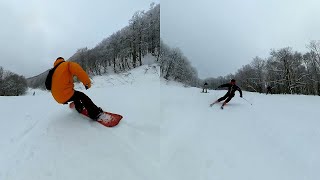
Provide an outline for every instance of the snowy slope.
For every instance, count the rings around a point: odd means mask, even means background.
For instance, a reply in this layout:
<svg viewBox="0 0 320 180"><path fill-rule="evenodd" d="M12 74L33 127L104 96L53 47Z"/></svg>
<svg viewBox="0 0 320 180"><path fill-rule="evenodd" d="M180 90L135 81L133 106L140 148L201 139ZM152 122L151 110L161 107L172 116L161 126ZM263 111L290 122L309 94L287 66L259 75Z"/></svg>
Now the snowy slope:
<svg viewBox="0 0 320 180"><path fill-rule="evenodd" d="M161 81L161 116L160 141L161 147L160 152L161 171L166 173L161 174L161 179L172 180L273 180L317 180L320 176L320 124L319 117L320 97L316 96L281 95L269 95L246 92L243 93L245 98L253 103L252 106L239 97L239 92L223 110L220 109L220 104L209 108L209 104L226 93L224 90L214 91L207 93L200 93L201 89L193 88L185 88L178 84Z"/></svg>
<svg viewBox="0 0 320 180"><path fill-rule="evenodd" d="M124 118L117 127L108 128L89 120L70 110L67 105L60 105L55 102L50 93L38 90L30 90L26 96L18 97L0 97L0 114L1 119L0 134L0 180L87 180L92 179L96 180L119 179L142 180L159 179L159 172L160 162L159 158L160 112L160 102L159 95L160 91L159 72L159 67L154 65L145 65L129 72L118 75L113 75L94 77L92 88L86 91L81 85L76 85L76 89L83 91L99 106L108 111L121 114Z"/></svg>
<svg viewBox="0 0 320 180"><path fill-rule="evenodd" d="M280 95L269 95L245 92L243 96L254 104L252 106L237 95L223 111L217 105L209 107L210 103L225 93L223 90L200 93L201 89L184 87L177 83L159 82L159 66L147 65L123 74L94 77L92 88L86 91L81 85L76 85L76 89L84 91L99 106L108 111L121 114L125 117L116 128L108 128L80 116L66 106L57 104L48 92L30 89L26 96L18 97L0 97L0 180L55 180L59 179L78 180L94 179L99 180L113 179L148 180L244 180L317 180L319 176L320 162L320 122L317 114L320 103L320 97L314 96Z"/></svg>

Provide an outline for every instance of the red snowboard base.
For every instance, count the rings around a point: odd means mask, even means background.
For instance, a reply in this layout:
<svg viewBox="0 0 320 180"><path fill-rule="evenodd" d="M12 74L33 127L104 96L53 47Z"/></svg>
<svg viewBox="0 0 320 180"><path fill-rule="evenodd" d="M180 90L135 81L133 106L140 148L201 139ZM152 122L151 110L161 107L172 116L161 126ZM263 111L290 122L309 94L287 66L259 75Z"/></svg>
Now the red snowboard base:
<svg viewBox="0 0 320 180"><path fill-rule="evenodd" d="M108 112L103 112L106 114L110 116L111 116L111 120L105 121L101 120L97 120L97 122L107 127L113 127L119 124L119 123L123 117L121 115ZM88 115L88 111L86 109L82 109L84 110L80 113L83 115L87 117L89 117ZM71 102L69 105L69 106L71 109L75 109L75 105L74 102Z"/></svg>

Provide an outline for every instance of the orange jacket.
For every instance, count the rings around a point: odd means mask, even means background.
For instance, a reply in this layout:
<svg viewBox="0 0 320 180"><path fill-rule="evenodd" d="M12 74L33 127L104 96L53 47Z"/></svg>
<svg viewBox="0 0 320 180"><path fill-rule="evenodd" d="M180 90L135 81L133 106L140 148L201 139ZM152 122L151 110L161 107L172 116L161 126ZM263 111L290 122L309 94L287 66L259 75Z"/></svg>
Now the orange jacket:
<svg viewBox="0 0 320 180"><path fill-rule="evenodd" d="M65 62L60 64L58 68L57 67L55 71L52 78L52 84L51 91L54 98L57 102L61 104L65 103L73 96L74 92L74 85L73 76L77 76L80 81L85 85L91 86L89 77L86 72L82 69L80 65L74 62ZM65 61L63 59L59 59L55 61L54 66L63 61Z"/></svg>

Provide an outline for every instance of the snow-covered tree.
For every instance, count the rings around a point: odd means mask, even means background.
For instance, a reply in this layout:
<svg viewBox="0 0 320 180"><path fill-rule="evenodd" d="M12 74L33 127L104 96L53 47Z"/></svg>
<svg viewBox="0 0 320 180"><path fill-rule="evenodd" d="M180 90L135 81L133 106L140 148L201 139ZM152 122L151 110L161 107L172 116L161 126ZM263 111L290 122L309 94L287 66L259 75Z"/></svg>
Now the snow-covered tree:
<svg viewBox="0 0 320 180"><path fill-rule="evenodd" d="M220 80L224 80L228 81L232 76L237 80L239 86L241 86L244 90L258 92L265 92L267 86L271 86L274 93L299 94L309 94L320 95L320 41L312 41L307 46L310 51L303 54L297 51L293 51L291 47L270 50L270 56L264 59L255 56L250 64L242 66L235 74L228 77L211 78L205 79L209 82L209 87L214 88Z"/></svg>
<svg viewBox="0 0 320 180"><path fill-rule="evenodd" d="M176 48L173 49L171 48L161 41L160 60L161 76L166 79L184 83L184 84L192 86L197 86L199 81L197 72L195 68L191 66L191 64L189 60L183 54L180 49Z"/></svg>
<svg viewBox="0 0 320 180"><path fill-rule="evenodd" d="M22 76L21 76L9 71L5 71L1 66L0 68L0 96L17 96L25 94L26 91L28 86L27 87L27 82L25 78Z"/></svg>

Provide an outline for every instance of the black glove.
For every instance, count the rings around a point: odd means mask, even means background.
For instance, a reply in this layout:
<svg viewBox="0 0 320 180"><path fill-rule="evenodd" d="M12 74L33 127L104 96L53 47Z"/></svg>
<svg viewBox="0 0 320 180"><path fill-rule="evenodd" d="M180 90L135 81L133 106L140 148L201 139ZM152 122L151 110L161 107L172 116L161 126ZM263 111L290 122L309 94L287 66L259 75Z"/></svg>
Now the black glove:
<svg viewBox="0 0 320 180"><path fill-rule="evenodd" d="M91 83L89 83L85 85L86 90L90 88L91 87Z"/></svg>

